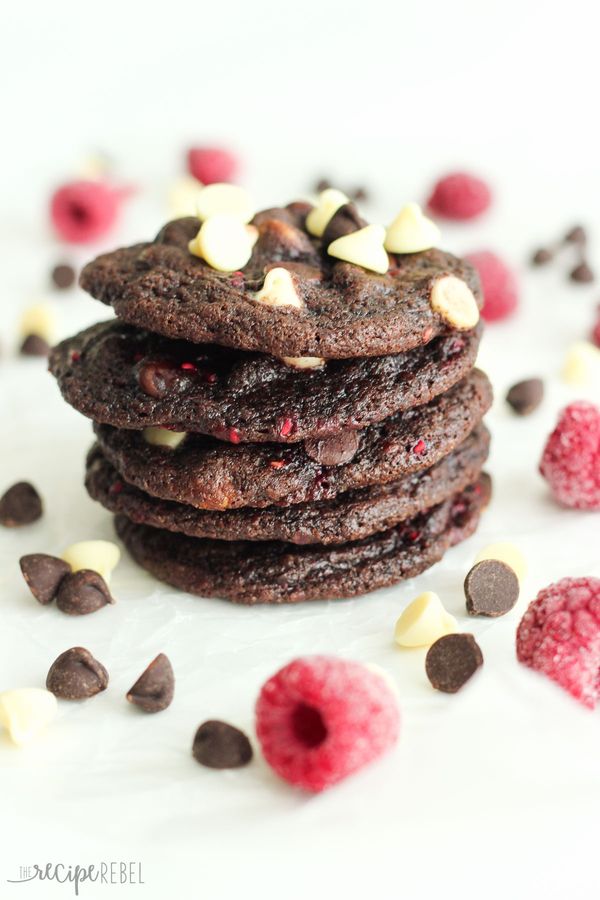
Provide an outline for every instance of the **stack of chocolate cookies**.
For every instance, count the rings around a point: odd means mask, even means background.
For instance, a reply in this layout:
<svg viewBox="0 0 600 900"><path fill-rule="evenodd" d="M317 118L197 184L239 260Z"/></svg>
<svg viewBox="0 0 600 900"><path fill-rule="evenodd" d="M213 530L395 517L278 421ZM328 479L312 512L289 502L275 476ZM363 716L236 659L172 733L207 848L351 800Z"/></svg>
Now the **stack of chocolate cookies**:
<svg viewBox="0 0 600 900"><path fill-rule="evenodd" d="M86 486L90 495L115 514L116 531L136 561L158 578L191 593L249 604L349 597L389 585L422 572L473 531L489 496L489 479L482 473L490 438L481 419L491 403L491 384L474 365L481 334L478 309L482 301L476 273L467 263L430 246L435 227L411 204L388 229L367 224L339 192L325 192L315 207L299 202L251 215L240 189L214 187L200 216L169 222L153 241L103 255L84 268L80 283L91 295L114 308L118 318L87 329L52 350L50 367L67 402L94 421L96 441L87 458Z"/></svg>

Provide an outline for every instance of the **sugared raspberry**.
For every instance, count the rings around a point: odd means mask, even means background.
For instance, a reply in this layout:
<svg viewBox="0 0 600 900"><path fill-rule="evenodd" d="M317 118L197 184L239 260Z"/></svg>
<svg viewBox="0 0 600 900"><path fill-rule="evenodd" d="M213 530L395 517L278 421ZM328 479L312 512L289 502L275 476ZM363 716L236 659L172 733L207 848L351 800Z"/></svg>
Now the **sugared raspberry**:
<svg viewBox="0 0 600 900"><path fill-rule="evenodd" d="M87 243L101 238L111 230L117 218L124 192L100 181L75 181L64 185L57 189L51 198L50 213L54 227L62 239L71 243Z"/></svg>
<svg viewBox="0 0 600 900"><path fill-rule="evenodd" d="M315 793L328 788L377 758L396 742L399 731L399 712L394 694L383 677L359 663L325 656L311 656L297 659L285 666L264 684L256 704L256 731L266 760L276 773L292 784Z"/></svg>
<svg viewBox="0 0 600 900"><path fill-rule="evenodd" d="M465 255L467 259L477 270L480 277L484 299L484 303L481 314L485 320L489 322L502 320L511 315L515 310L518 304L518 287L516 277L510 268L494 253L490 251L480 251Z"/></svg>
<svg viewBox="0 0 600 900"><path fill-rule="evenodd" d="M235 156L225 149L216 147L193 147L188 150L187 159L188 169L191 174L204 185L215 183L232 181L236 174L238 167L238 162Z"/></svg>
<svg viewBox="0 0 600 900"><path fill-rule="evenodd" d="M483 180L469 173L459 172L449 174L442 178L436 183L427 203L430 210L435 214L449 219L464 220L475 218L487 210L490 205L492 197L489 187Z"/></svg>
<svg viewBox="0 0 600 900"><path fill-rule="evenodd" d="M594 708L600 691L600 578L566 578L542 590L530 605L517 630L517 657L521 662L551 678L587 707Z"/></svg>
<svg viewBox="0 0 600 900"><path fill-rule="evenodd" d="M548 482L556 498L567 507L592 510L600 508L600 408L589 402L579 401L568 405L560 415L557 426L548 439L540 463L540 472Z"/></svg>

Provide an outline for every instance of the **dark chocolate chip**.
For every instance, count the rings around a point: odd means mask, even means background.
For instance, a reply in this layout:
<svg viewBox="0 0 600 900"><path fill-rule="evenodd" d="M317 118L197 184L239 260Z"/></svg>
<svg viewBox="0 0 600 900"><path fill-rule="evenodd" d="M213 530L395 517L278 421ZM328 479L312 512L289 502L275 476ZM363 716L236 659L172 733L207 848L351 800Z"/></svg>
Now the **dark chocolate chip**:
<svg viewBox="0 0 600 900"><path fill-rule="evenodd" d="M192 755L202 765L216 769L224 769L241 767L249 763L253 755L252 747L246 735L238 729L224 722L216 720L205 721L198 729L193 740Z"/></svg>
<svg viewBox="0 0 600 900"><path fill-rule="evenodd" d="M425 666L428 679L434 688L446 693L456 693L475 673L483 665L483 657L480 649L472 634L456 633L442 636L429 648L426 658Z"/></svg>
<svg viewBox="0 0 600 900"><path fill-rule="evenodd" d="M172 364L159 361L144 361L138 366L137 378L139 386L145 394L156 399L160 399L173 390L178 386L181 379L181 372Z"/></svg>
<svg viewBox="0 0 600 900"><path fill-rule="evenodd" d="M554 257L554 253L550 250L546 248L540 248L533 254L532 259L532 263L535 265L542 265L546 264L551 261Z"/></svg>
<svg viewBox="0 0 600 900"><path fill-rule="evenodd" d="M325 178L321 178L315 183L314 190L317 194L332 187L332 183L329 179Z"/></svg>
<svg viewBox="0 0 600 900"><path fill-rule="evenodd" d="M68 289L75 283L76 273L72 266L63 263L55 266L51 273L51 278L54 285L59 289Z"/></svg>
<svg viewBox="0 0 600 900"><path fill-rule="evenodd" d="M572 269L569 276L571 280L577 283L589 283L593 282L595 277L593 272L585 260L584 260Z"/></svg>
<svg viewBox="0 0 600 900"><path fill-rule="evenodd" d="M175 679L171 664L166 654L160 653L148 666L128 692L126 696L127 700L137 706L145 712L153 713L164 710L171 704L174 694Z"/></svg>
<svg viewBox="0 0 600 900"><path fill-rule="evenodd" d="M41 498L33 485L28 482L18 482L9 488L0 499L0 523L7 527L18 527L30 524L38 520L41 516L43 511Z"/></svg>
<svg viewBox="0 0 600 900"><path fill-rule="evenodd" d="M584 245L587 240L587 235L585 229L580 225L575 225L567 232L563 240L568 243L574 243Z"/></svg>
<svg viewBox="0 0 600 900"><path fill-rule="evenodd" d="M350 196L357 202L366 202L369 198L369 192L366 187L362 186L358 186L350 192Z"/></svg>
<svg viewBox="0 0 600 900"><path fill-rule="evenodd" d="M60 583L71 571L70 565L60 558L45 554L38 553L23 556L19 561L20 567L24 578L33 596L43 605L49 604L57 594Z"/></svg>
<svg viewBox="0 0 600 900"><path fill-rule="evenodd" d="M332 242L338 238L354 232L366 226L368 222L362 219L353 203L348 203L340 207L333 216L327 225L322 237L323 247L327 248Z"/></svg>
<svg viewBox="0 0 600 900"><path fill-rule="evenodd" d="M48 356L50 350L50 346L44 338L35 334L29 334L23 341L20 348L20 354L28 356Z"/></svg>
<svg viewBox="0 0 600 900"><path fill-rule="evenodd" d="M272 262L283 260L292 260L310 256L314 251L310 237L299 226L279 219L273 218L262 222L259 227L258 247L261 253L267 255Z"/></svg>
<svg viewBox="0 0 600 900"><path fill-rule="evenodd" d="M63 612L70 615L85 615L94 612L107 605L115 602L110 593L105 581L99 573L87 569L83 569L67 575L61 582L57 594L57 606Z"/></svg>
<svg viewBox="0 0 600 900"><path fill-rule="evenodd" d="M70 700L87 699L106 689L109 679L107 670L93 656L87 649L80 647L74 647L60 654L50 668L46 682L47 689L60 698Z"/></svg>
<svg viewBox="0 0 600 900"><path fill-rule="evenodd" d="M348 463L352 460L359 448L361 439L358 431L345 431L326 439L309 439L304 442L305 451L310 458L324 466L334 466Z"/></svg>
<svg viewBox="0 0 600 900"><path fill-rule="evenodd" d="M538 378L532 378L514 384L509 390L506 396L506 401L517 414L523 416L528 415L538 408L543 399L544 393L544 385L542 380Z"/></svg>
<svg viewBox="0 0 600 900"><path fill-rule="evenodd" d="M519 596L519 581L514 571L503 561L491 559L486 559L478 563L469 571L464 583L467 610L470 615L479 615L489 617L499 617L510 611L515 605Z"/></svg>

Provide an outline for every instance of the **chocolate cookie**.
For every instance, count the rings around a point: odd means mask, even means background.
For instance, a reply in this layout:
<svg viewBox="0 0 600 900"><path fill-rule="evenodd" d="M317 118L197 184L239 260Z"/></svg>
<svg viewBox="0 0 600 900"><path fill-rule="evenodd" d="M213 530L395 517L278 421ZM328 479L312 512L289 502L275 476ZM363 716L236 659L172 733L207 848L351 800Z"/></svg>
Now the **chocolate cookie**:
<svg viewBox="0 0 600 900"><path fill-rule="evenodd" d="M271 603L275 604L349 597L375 590L419 574L441 558L447 549L472 533L489 495L489 479L482 475L477 483L427 512L421 514L396 527L356 542L326 547L319 545L301 547L279 542L235 542L204 540L132 523L124 516L116 516L116 530L137 563L161 580L190 593L208 597L221 597L240 604Z"/></svg>
<svg viewBox="0 0 600 900"><path fill-rule="evenodd" d="M449 391L425 405L398 414L364 429L360 435L360 445L351 461L340 465L321 465L317 447L298 443L285 447L280 444L227 444L199 434L189 434L175 450L148 444L141 433L102 425L94 426L98 441L106 457L128 482L156 497L182 502L205 509L230 509L246 506L261 507L293 504L332 498L344 491L398 480L407 474L428 468L457 447L475 427L491 404L492 392L488 379L481 371L473 370L470 375Z"/></svg>
<svg viewBox="0 0 600 900"><path fill-rule="evenodd" d="M264 355L166 339L115 321L95 325L54 348L49 365L67 402L95 421L121 428L139 429L152 425L168 426L178 431L200 432L236 443L243 441L298 441L311 437L326 437L345 429L363 428L400 410L424 403L456 384L474 365L482 328L467 333L442 336L408 353L362 359L333 360L321 368L300 370Z"/></svg>
<svg viewBox="0 0 600 900"><path fill-rule="evenodd" d="M489 432L481 425L454 451L431 468L387 485L377 485L341 494L332 500L298 504L294 506L220 511L200 510L185 504L154 498L124 481L116 470L106 459L97 445L91 449L87 463L86 486L91 497L113 512L124 514L134 522L185 534L189 536L225 540L279 540L297 544L337 544L361 539L376 532L385 530L412 516L441 502L476 480L487 456L489 444Z"/></svg>
<svg viewBox="0 0 600 900"><path fill-rule="evenodd" d="M303 356L342 358L390 354L406 351L449 331L448 326L429 304L432 285L439 276L451 274L467 282L481 306L481 293L477 273L468 263L438 249L391 257L387 274L380 275L327 256L323 242L307 234L297 204L290 208L263 211L253 219L259 235L250 260L242 272L226 273L215 270L189 252L188 243L196 236L201 223L193 217L168 222L152 243L143 243L102 255L84 267L79 284L101 302L112 305L119 317L130 324L172 337L268 353L278 357ZM303 308L266 306L254 301L254 294L262 287L266 271L276 265L292 271Z"/></svg>

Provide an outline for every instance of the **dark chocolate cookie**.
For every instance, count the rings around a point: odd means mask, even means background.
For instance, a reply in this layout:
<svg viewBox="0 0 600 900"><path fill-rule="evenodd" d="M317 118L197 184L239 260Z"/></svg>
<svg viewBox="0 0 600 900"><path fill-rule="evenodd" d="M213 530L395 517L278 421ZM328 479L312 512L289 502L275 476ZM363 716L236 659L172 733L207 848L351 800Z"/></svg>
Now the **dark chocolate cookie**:
<svg viewBox="0 0 600 900"><path fill-rule="evenodd" d="M103 424L138 429L151 425L169 426L178 431L200 432L237 443L241 441L293 441L330 436L344 429L362 428L402 410L424 403L456 384L473 367L482 330L440 337L411 352L384 357L331 361L321 369L295 370L272 357L208 345L199 345L163 338L115 321L96 325L54 348L49 367L58 380L64 398L80 412Z"/></svg>
<svg viewBox="0 0 600 900"><path fill-rule="evenodd" d="M231 444L198 434L189 434L175 450L148 444L140 432L95 425L97 439L106 457L128 482L156 497L182 502L205 509L230 509L246 506L261 507L293 504L332 498L344 491L397 480L407 474L428 468L457 447L477 425L491 404L492 392L488 379L481 371L473 370L470 375L449 391L427 404L395 415L361 431L359 447L351 461L340 465L322 465L315 447L308 441L310 455L302 442L286 446L279 444Z"/></svg>
<svg viewBox="0 0 600 900"><path fill-rule="evenodd" d="M270 603L274 604L349 597L369 592L417 575L442 558L447 549L472 533L489 495L489 479L484 474L475 484L439 505L393 528L356 542L326 547L319 545L300 547L280 542L233 542L199 539L133 523L124 516L116 516L117 532L136 562L159 579L188 592L207 597L221 597L240 604Z"/></svg>
<svg viewBox="0 0 600 900"><path fill-rule="evenodd" d="M200 510L185 504L154 498L123 480L117 471L106 459L97 445L91 449L87 462L86 487L91 497L113 512L124 514L134 522L185 534L194 537L228 540L279 540L297 544L337 544L361 539L378 531L385 530L412 516L441 502L476 480L487 457L490 436L484 426L477 429L454 451L431 468L387 485L377 485L341 494L332 500L298 504L294 506L220 511Z"/></svg>
<svg viewBox="0 0 600 900"><path fill-rule="evenodd" d="M327 256L320 241L309 236L304 229L301 216L293 215L286 209L264 211L254 218L259 235L249 262L242 272L226 273L215 270L189 252L187 243L196 236L201 223L193 217L168 222L152 243L145 243L103 254L84 268L80 281L82 287L100 301L113 306L119 318L131 324L171 337L269 353L277 357L302 356L343 358L400 353L430 341L433 336L449 333L449 327L430 306L431 287L438 276L452 274L466 281L481 306L481 293L477 273L468 263L437 249L390 258L389 271L383 276ZM297 289L305 308L265 306L254 301L253 296L262 286L266 271L275 266L288 268L294 275Z"/></svg>

